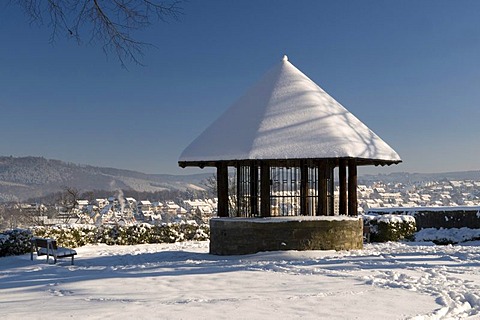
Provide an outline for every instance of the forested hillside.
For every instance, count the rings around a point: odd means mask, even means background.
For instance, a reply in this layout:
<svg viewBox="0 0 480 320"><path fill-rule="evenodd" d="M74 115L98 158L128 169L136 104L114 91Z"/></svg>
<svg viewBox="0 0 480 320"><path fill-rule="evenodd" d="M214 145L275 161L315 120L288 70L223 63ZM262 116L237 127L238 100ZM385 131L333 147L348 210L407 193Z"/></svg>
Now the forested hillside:
<svg viewBox="0 0 480 320"><path fill-rule="evenodd" d="M56 160L52 160L39 157L0 157L0 202L11 201L20 201L36 197L40 197L61 190L67 186L83 191L98 190L114 191L119 189L128 190L134 190L140 192L155 192L165 190L203 189L201 182L213 174L207 173L183 176L182 175L148 174L134 171L74 164Z"/></svg>

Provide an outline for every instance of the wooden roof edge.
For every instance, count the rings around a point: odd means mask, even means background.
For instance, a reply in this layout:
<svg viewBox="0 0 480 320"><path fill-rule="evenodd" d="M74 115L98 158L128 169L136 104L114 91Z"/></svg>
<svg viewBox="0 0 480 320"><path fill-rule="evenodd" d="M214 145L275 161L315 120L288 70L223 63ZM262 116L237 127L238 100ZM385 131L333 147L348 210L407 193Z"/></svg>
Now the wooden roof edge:
<svg viewBox="0 0 480 320"><path fill-rule="evenodd" d="M311 162L314 161L331 161L337 163L337 161L341 159L350 160L355 159L358 166L374 165L375 166L389 166L394 164L398 164L402 162L402 160L392 160L370 159L347 157L342 157L340 158L319 158L297 159L238 159L234 160L198 161L178 161L178 165L183 168L188 167L198 167L202 169L205 167L215 167L221 163L225 163L229 166L234 166L241 163L258 164L268 162L280 164L284 163L285 164L294 164L303 161Z"/></svg>

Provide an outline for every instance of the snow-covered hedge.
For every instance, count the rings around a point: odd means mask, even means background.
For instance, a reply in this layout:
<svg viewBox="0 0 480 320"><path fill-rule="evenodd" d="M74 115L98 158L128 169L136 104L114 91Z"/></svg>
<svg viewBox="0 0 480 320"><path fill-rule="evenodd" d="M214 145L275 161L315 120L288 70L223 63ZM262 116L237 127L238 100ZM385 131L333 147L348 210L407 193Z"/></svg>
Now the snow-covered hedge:
<svg viewBox="0 0 480 320"><path fill-rule="evenodd" d="M416 231L415 217L408 215L400 215L386 214L384 215L364 215L364 226L369 227L370 231L370 242L381 242L405 240L412 240Z"/></svg>
<svg viewBox="0 0 480 320"><path fill-rule="evenodd" d="M26 253L30 251L30 240L32 237L32 233L30 230L20 229L14 229L12 230L7 230L0 234L0 257L14 255L22 254Z"/></svg>
<svg viewBox="0 0 480 320"><path fill-rule="evenodd" d="M462 228L452 228L448 229L440 228L441 229L433 228L426 228L421 230L415 234L415 241L430 241L436 244L455 244L469 241L480 240L480 229L472 229L464 227Z"/></svg>
<svg viewBox="0 0 480 320"><path fill-rule="evenodd" d="M97 227L90 225L60 225L52 227L34 227L28 230L8 230L0 235L0 256L24 254L30 251L30 245L29 241L33 236L45 238L51 238L56 239L59 246L74 248L89 244L104 243L110 245L129 245L155 243L171 243L183 241L194 240L201 241L209 239L209 225L205 224L199 225L193 221L191 222L172 223L155 226L148 224L142 224L130 226L122 226L118 225Z"/></svg>

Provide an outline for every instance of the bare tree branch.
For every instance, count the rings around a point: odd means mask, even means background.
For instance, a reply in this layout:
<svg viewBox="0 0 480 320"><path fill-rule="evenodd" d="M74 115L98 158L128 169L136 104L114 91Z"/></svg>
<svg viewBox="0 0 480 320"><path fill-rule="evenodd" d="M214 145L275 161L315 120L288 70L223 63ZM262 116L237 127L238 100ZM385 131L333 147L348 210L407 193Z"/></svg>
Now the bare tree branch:
<svg viewBox="0 0 480 320"><path fill-rule="evenodd" d="M114 53L124 68L127 60L142 65L140 58L145 50L151 44L137 40L132 36L132 32L144 29L151 25L154 19L165 22L170 19L177 20L182 13L181 0L123 0L10 0L11 4L17 5L23 9L30 22L48 26L51 30L50 40L52 44L63 32L67 38L73 38L81 45L83 39L87 38L89 43L100 42L106 55Z"/></svg>
<svg viewBox="0 0 480 320"><path fill-rule="evenodd" d="M59 198L57 201L64 213L63 220L64 223L68 223L75 215L75 208L76 208L78 204L79 192L77 189L69 187L64 187L64 191L61 193Z"/></svg>
<svg viewBox="0 0 480 320"><path fill-rule="evenodd" d="M235 176L229 176L228 181L228 188L229 202L228 200L229 208L229 212L232 216L236 216L238 208L236 203L237 193L237 185ZM217 186L217 178L216 174L214 174L201 181L201 185L205 188L210 195L216 196L218 191Z"/></svg>

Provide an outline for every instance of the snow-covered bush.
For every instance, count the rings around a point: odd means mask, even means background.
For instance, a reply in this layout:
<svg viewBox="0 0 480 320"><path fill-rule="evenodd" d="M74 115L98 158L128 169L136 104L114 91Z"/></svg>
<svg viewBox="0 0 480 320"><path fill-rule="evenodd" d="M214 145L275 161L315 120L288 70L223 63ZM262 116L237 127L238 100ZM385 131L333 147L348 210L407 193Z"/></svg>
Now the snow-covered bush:
<svg viewBox="0 0 480 320"><path fill-rule="evenodd" d="M73 225L64 224L50 227L32 227L31 229L34 236L44 238L51 238L56 240L58 246L69 247L73 248L83 246L83 245L97 243L97 228L91 225L71 224Z"/></svg>
<svg viewBox="0 0 480 320"><path fill-rule="evenodd" d="M387 214L385 215L364 215L364 226L369 227L370 233L370 242L381 242L405 240L412 240L416 231L415 217L408 215L399 215Z"/></svg>
<svg viewBox="0 0 480 320"><path fill-rule="evenodd" d="M32 237L32 233L30 230L20 229L14 229L12 230L7 230L0 234L0 257L24 254L30 252L30 240Z"/></svg>
<svg viewBox="0 0 480 320"><path fill-rule="evenodd" d="M141 224L129 226L113 225L109 225L99 226L75 224L69 225L59 225L51 227L33 227L28 230L19 230L21 229L9 230L0 235L0 256L23 254L30 251L30 244L29 240L34 236L44 238L51 238L56 240L59 246L74 248L89 244L104 243L110 245L129 245L155 243L171 243L183 241L203 241L209 239L209 224L203 224L199 225L194 221L174 223L159 225Z"/></svg>
<svg viewBox="0 0 480 320"><path fill-rule="evenodd" d="M415 234L415 241L430 241L436 244L444 245L449 244L455 244L469 241L480 240L480 229L472 229L464 227L462 228L452 228L448 229L440 228L441 229L433 228L426 228L421 230Z"/></svg>
<svg viewBox="0 0 480 320"><path fill-rule="evenodd" d="M199 225L193 221L187 223L183 222L179 223L171 223L159 225L142 224L131 226L103 226L99 228L98 237L97 242L112 245L128 245L152 243L170 243L194 240L201 241L209 239L209 226L205 224Z"/></svg>

